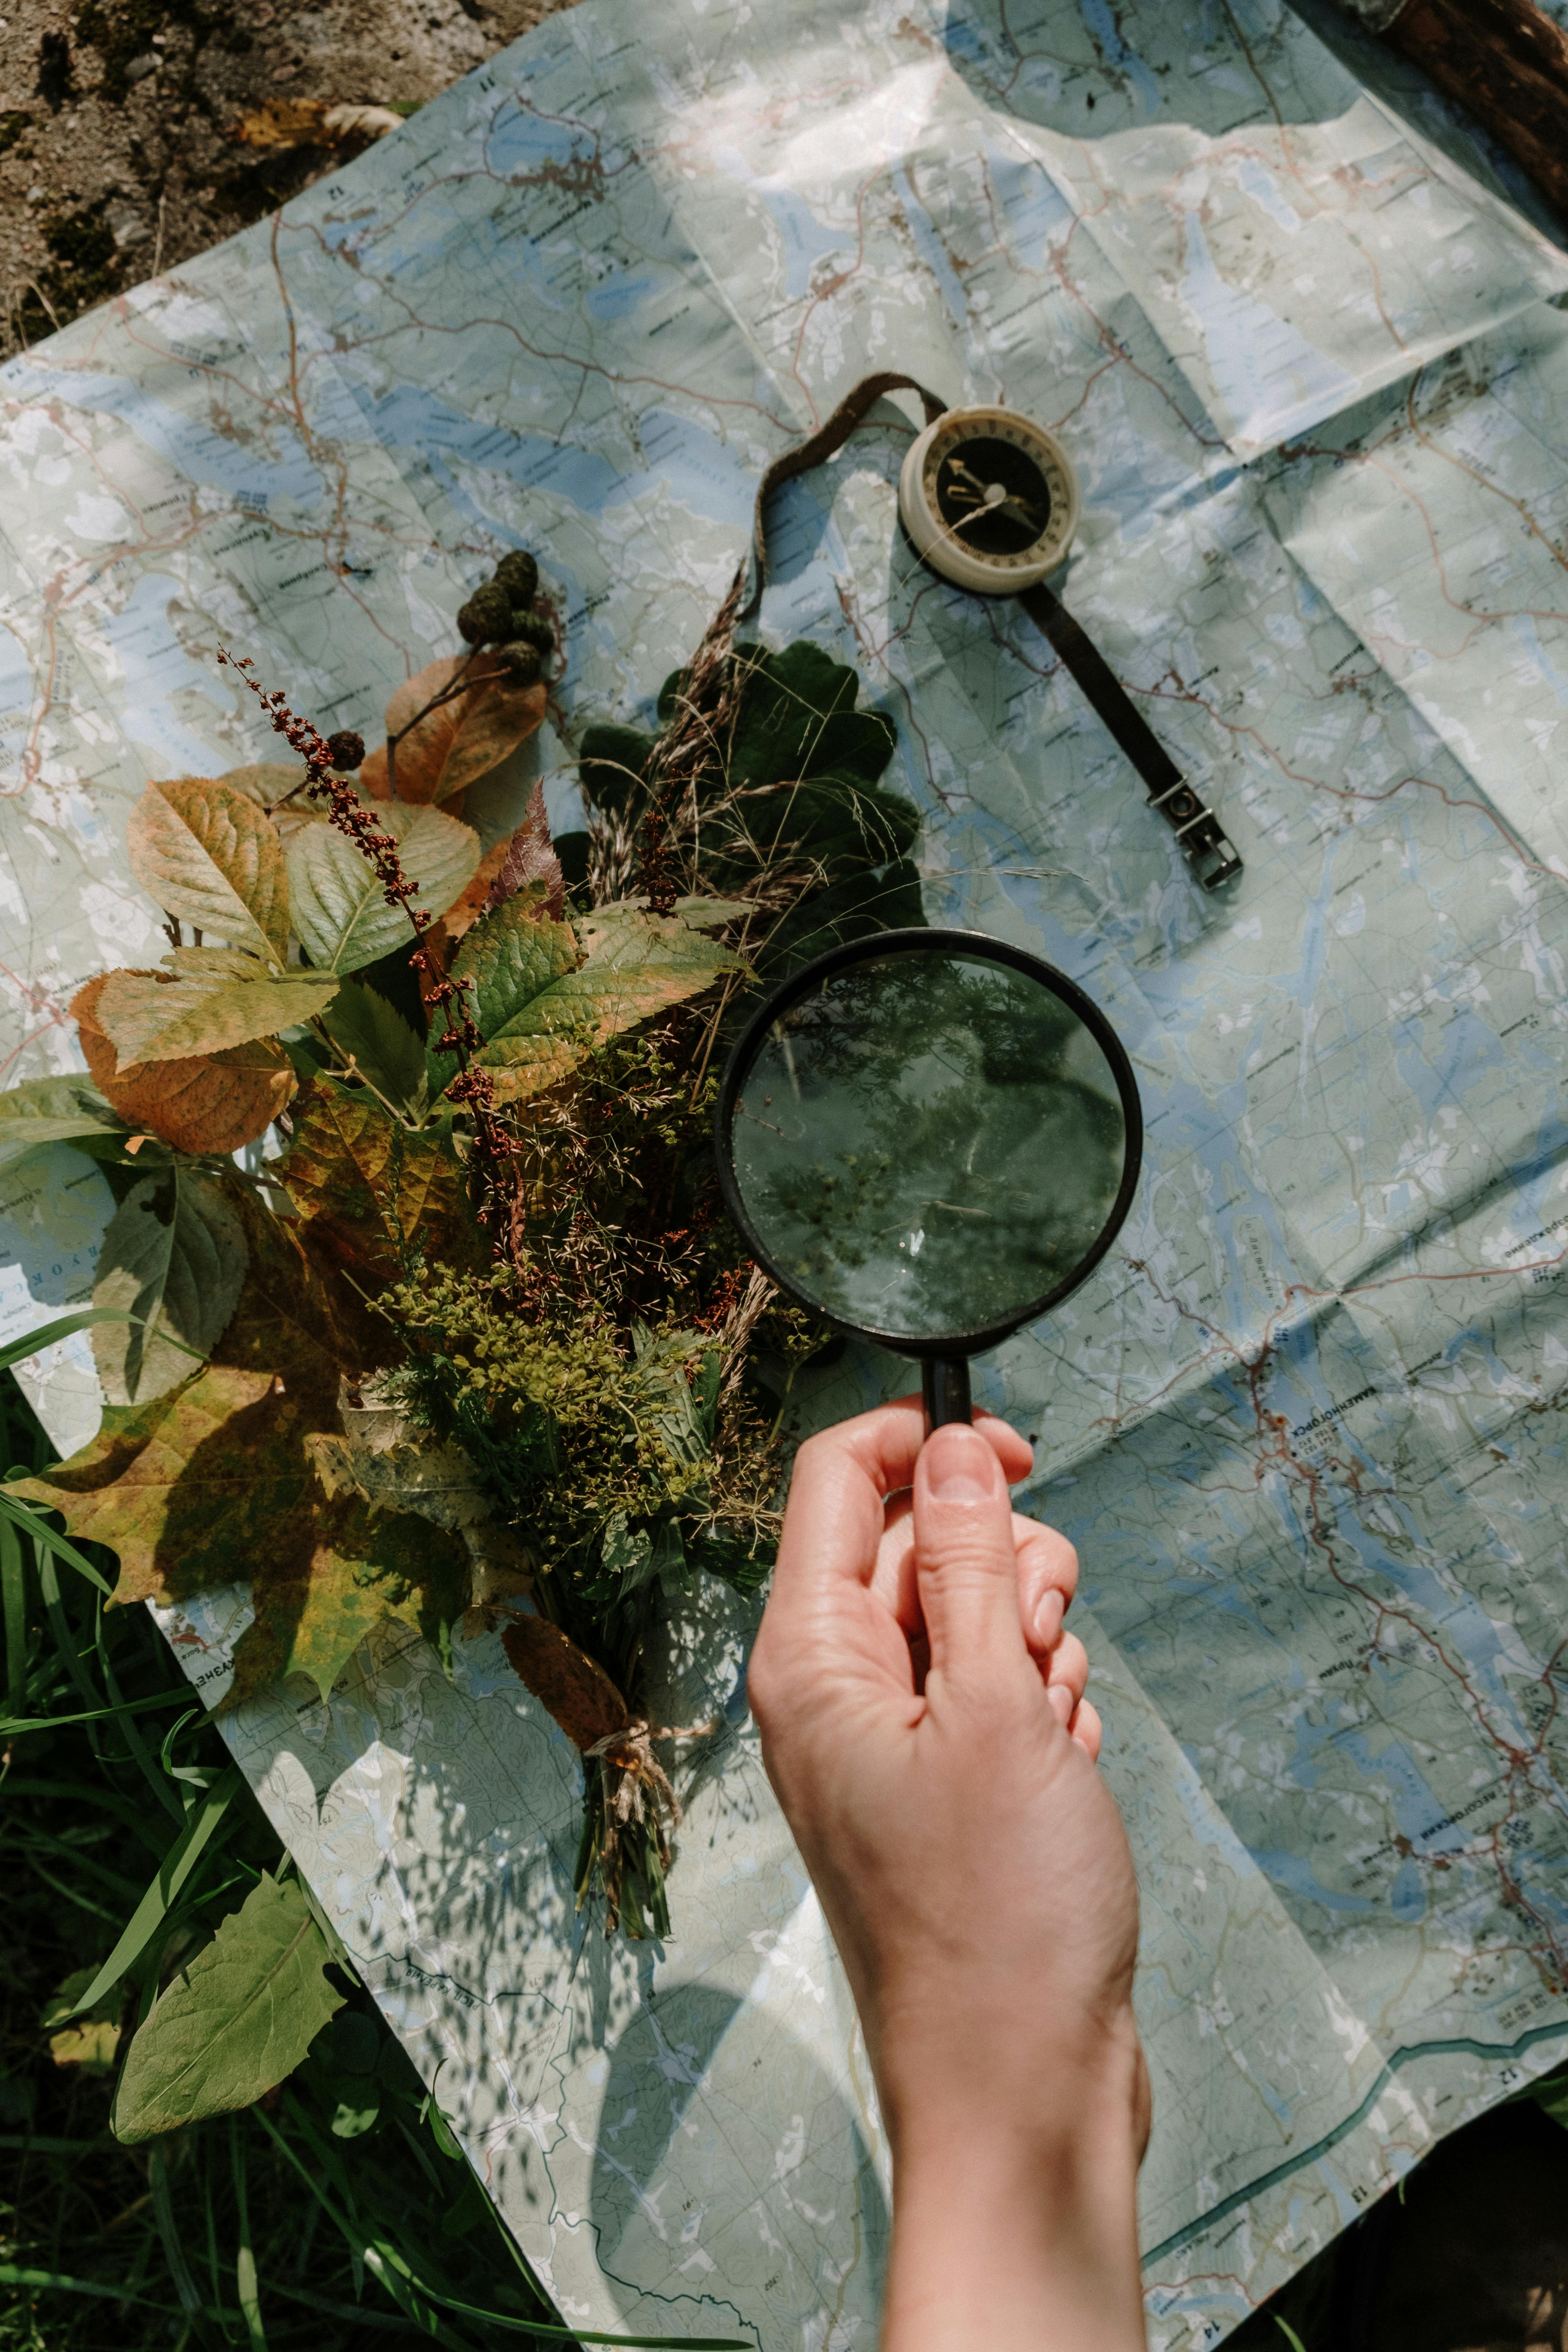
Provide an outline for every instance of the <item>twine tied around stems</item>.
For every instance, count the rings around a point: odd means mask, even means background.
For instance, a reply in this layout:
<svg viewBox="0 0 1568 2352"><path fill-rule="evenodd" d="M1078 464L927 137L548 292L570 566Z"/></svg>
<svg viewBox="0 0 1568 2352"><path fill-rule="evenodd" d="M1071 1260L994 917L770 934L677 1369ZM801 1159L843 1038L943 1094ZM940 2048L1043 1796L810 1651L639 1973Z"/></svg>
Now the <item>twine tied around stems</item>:
<svg viewBox="0 0 1568 2352"><path fill-rule="evenodd" d="M584 1759L596 1762L600 1772L604 1825L600 1862L606 1903L606 1937L618 1926L623 1864L622 1833L630 1824L651 1829L660 1868L668 1870L671 1857L668 1829L679 1826L683 1813L671 1780L653 1752L655 1744L709 1737L719 1727L712 1722L694 1727L653 1729L645 1717L635 1717L584 1749ZM579 1908L587 1883L578 1893Z"/></svg>

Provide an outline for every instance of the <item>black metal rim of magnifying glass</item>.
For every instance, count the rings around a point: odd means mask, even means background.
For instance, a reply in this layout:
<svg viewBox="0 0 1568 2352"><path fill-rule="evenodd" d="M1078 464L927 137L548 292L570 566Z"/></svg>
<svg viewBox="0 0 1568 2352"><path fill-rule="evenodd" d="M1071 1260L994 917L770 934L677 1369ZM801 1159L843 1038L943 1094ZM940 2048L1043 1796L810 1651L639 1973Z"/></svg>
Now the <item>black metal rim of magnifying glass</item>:
<svg viewBox="0 0 1568 2352"><path fill-rule="evenodd" d="M1143 1134L1141 1101L1130 1057L1105 1013L1078 984L1046 961L984 933L959 928L909 928L881 932L830 950L794 971L773 990L752 1018L729 1056L715 1110L715 1158L725 1206L757 1264L790 1297L801 1293L773 1260L748 1216L734 1178L731 1135L736 1102L750 1062L766 1032L784 1012L836 972L852 964L882 960L893 954L944 950L1007 965L1042 982L1072 1009L1103 1051L1115 1080L1124 1118L1125 1158L1121 1181L1100 1236L1068 1277L1015 1314L988 1325L919 1339L843 1320L807 1300L809 1310L837 1328L919 1361L983 1353L1048 1311L1079 1287L1102 1259L1123 1223L1140 1177Z"/></svg>

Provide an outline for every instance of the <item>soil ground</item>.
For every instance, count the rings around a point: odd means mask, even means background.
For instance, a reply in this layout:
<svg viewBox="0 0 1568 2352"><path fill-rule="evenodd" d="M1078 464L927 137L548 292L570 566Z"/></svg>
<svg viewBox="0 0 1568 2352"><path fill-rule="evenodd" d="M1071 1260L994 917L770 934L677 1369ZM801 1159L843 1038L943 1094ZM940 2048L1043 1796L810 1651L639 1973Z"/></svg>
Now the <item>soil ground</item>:
<svg viewBox="0 0 1568 2352"><path fill-rule="evenodd" d="M353 144L260 151L233 135L238 118L270 100L307 99L413 110L552 11L560 0L85 0L70 14L55 0L0 0L0 360L118 291L179 263L263 216L357 150Z"/></svg>
<svg viewBox="0 0 1568 2352"><path fill-rule="evenodd" d="M181 262L265 215L354 151L342 145L261 152L235 138L237 119L268 100L304 99L412 110L552 12L561 0L84 0L73 15L49 0L0 0L0 360L119 290ZM1413 2176L1403 2199L1390 2196L1231 2340L1237 2352L1285 2352L1291 2340L1316 2352L1568 2352L1568 2135L1531 2104L1503 2108L1448 2142Z"/></svg>

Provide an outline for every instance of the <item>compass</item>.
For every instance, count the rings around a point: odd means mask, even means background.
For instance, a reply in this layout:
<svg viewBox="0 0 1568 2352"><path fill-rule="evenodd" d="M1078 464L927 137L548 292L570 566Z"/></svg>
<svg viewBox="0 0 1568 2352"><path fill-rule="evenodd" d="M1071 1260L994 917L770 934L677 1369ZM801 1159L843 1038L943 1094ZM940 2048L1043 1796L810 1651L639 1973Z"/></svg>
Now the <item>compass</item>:
<svg viewBox="0 0 1568 2352"><path fill-rule="evenodd" d="M898 389L920 394L927 423L905 456L899 481L899 511L910 544L929 567L956 588L983 596L1016 595L1147 788L1148 804L1172 827L1189 869L1205 890L1213 891L1241 875L1244 863L1222 826L1155 734L1110 665L1047 583L1068 556L1079 516L1079 481L1068 453L1053 433L1004 405L952 408L911 377L890 372L862 379L815 434L773 460L758 486L752 560L743 563L720 617L726 628L755 608L765 575L765 514L768 497L778 483L798 476L840 448L877 400Z"/></svg>
<svg viewBox="0 0 1568 2352"><path fill-rule="evenodd" d="M1077 478L1065 450L1051 433L1004 407L948 411L912 443L900 471L900 511L911 542L923 560L955 585L981 594L1016 593L1043 581L1065 558L1079 517Z"/></svg>
<svg viewBox="0 0 1568 2352"><path fill-rule="evenodd" d="M900 514L915 552L934 571L959 589L984 595L1014 594L1050 644L1146 786L1149 803L1172 826L1191 870L1205 890L1213 890L1241 874L1242 861L1215 816L1159 740L1101 654L1047 583L1068 555L1080 511L1077 478L1066 451L1052 433L1005 406L942 410L912 443L900 472Z"/></svg>

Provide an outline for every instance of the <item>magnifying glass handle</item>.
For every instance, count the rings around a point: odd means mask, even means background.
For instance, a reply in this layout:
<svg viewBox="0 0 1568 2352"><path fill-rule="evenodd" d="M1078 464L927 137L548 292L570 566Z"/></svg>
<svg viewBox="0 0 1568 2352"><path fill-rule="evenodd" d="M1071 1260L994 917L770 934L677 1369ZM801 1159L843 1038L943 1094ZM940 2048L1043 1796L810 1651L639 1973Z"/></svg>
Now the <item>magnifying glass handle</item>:
<svg viewBox="0 0 1568 2352"><path fill-rule="evenodd" d="M927 1359L922 1361L922 1394L929 1431L950 1423L970 1423L973 1417L969 1360L961 1358L949 1360Z"/></svg>

